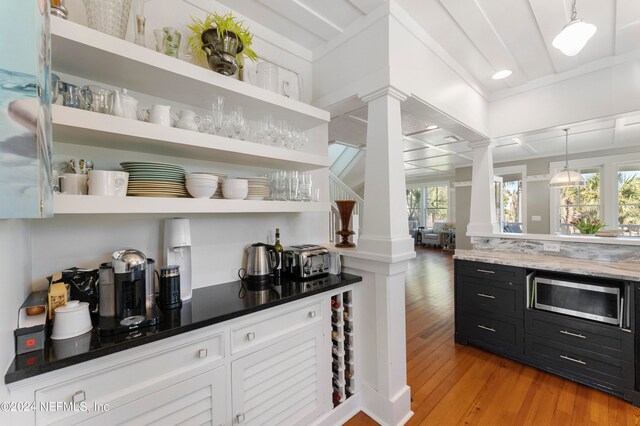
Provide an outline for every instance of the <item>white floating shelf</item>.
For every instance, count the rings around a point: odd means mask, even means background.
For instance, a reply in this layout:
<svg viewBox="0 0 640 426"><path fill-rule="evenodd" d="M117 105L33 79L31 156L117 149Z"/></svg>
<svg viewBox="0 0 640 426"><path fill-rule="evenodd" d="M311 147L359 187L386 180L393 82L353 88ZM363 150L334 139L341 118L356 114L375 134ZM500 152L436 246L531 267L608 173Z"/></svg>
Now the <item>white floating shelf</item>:
<svg viewBox="0 0 640 426"><path fill-rule="evenodd" d="M328 112L303 103L217 73L205 68L171 57L100 32L79 24L56 17L51 17L52 51L52 68L56 71L115 86L123 87L153 96L203 108L210 108L212 100L218 95L224 95L229 105L242 106L248 118L257 119L268 113L272 114L276 119L284 119L297 126L307 129L329 122L330 116Z"/></svg>
<svg viewBox="0 0 640 426"><path fill-rule="evenodd" d="M178 213L182 214L217 213L286 213L309 212L329 212L329 203L294 202L263 200L237 200L215 199L169 198L141 197L120 197L77 195L68 195L54 194L54 214L117 214L140 213L155 214Z"/></svg>
<svg viewBox="0 0 640 426"><path fill-rule="evenodd" d="M221 162L231 164L290 170L310 170L328 167L328 157L320 155L286 149L175 128L57 105L53 105L52 114L55 140L59 142L170 156L175 157Z"/></svg>

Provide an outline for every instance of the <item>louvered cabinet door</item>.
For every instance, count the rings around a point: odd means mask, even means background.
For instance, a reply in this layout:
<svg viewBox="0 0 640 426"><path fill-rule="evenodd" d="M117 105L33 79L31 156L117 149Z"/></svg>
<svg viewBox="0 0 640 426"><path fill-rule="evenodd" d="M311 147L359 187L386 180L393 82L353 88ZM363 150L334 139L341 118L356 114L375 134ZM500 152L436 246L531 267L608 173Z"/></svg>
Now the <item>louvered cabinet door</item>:
<svg viewBox="0 0 640 426"><path fill-rule="evenodd" d="M225 367L222 366L187 379L180 377L175 377L175 383L139 399L84 422L91 425L102 424L147 425L161 426L166 425L211 425L215 426L224 425L226 416L225 409L226 405L225 396L226 392ZM135 398L135 393L131 398Z"/></svg>
<svg viewBox="0 0 640 426"><path fill-rule="evenodd" d="M287 339L232 362L232 389L233 425L306 425L330 405L330 396L327 391L331 384L325 379L330 377L330 371L323 356L322 327L318 325L309 328Z"/></svg>

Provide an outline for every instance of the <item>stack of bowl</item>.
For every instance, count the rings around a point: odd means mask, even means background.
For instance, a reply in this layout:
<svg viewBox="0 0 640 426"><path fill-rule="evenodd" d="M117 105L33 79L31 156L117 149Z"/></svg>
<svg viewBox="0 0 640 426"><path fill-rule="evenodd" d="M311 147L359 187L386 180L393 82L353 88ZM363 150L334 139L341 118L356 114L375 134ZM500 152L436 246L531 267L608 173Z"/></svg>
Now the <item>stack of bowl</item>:
<svg viewBox="0 0 640 426"><path fill-rule="evenodd" d="M248 194L248 181L245 179L226 179L223 183L222 187L224 199L239 199L241 200L246 198Z"/></svg>
<svg viewBox="0 0 640 426"><path fill-rule="evenodd" d="M263 177L244 177L240 179L246 179L248 182L248 193L247 200L262 200L269 196L270 192L269 187L270 182L269 178Z"/></svg>
<svg viewBox="0 0 640 426"><path fill-rule="evenodd" d="M186 189L193 198L212 198L218 187L218 176L206 173L190 173L186 175Z"/></svg>

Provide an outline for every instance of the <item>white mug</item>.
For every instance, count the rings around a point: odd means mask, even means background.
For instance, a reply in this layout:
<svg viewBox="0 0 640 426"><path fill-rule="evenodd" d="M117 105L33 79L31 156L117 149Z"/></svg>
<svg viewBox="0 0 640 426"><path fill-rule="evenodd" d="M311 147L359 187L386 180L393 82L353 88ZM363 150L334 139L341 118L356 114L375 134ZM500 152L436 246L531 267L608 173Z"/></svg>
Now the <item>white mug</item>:
<svg viewBox="0 0 640 426"><path fill-rule="evenodd" d="M138 111L139 113L138 118L143 121L148 121L148 122L165 126L172 126L171 107L169 106L156 104L151 107L151 109L142 109Z"/></svg>
<svg viewBox="0 0 640 426"><path fill-rule="evenodd" d="M87 195L87 180L88 178L86 174L82 174L64 173L60 178L61 186L61 190L62 194L69 195Z"/></svg>
<svg viewBox="0 0 640 426"><path fill-rule="evenodd" d="M89 195L115 196L122 197L126 196L128 184L128 173L120 171L93 170L89 171L88 186L88 191Z"/></svg>

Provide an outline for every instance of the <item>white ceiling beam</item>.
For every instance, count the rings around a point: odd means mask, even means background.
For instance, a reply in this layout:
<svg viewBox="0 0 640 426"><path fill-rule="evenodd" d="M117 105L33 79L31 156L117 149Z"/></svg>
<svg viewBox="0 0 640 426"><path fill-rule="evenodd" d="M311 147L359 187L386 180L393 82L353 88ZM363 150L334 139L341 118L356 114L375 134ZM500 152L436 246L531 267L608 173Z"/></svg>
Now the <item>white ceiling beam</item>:
<svg viewBox="0 0 640 426"><path fill-rule="evenodd" d="M502 40L482 9L479 4L475 1L462 2L458 0L439 0L443 6L455 20L460 28L483 56L494 70L509 69L515 73L504 82L510 86L515 86L526 82L524 75Z"/></svg>
<svg viewBox="0 0 640 426"><path fill-rule="evenodd" d="M614 47L615 55L623 54L640 48L640 1L624 0L616 0L615 35Z"/></svg>
<svg viewBox="0 0 640 426"><path fill-rule="evenodd" d="M348 0L351 4L361 11L362 13L367 14L371 12L386 2L386 0Z"/></svg>
<svg viewBox="0 0 640 426"><path fill-rule="evenodd" d="M626 118L619 118L615 120L614 130L613 143L619 142L623 137L624 129L626 122Z"/></svg>
<svg viewBox="0 0 640 426"><path fill-rule="evenodd" d="M548 54L555 68L556 72L562 72L580 65L578 57L568 57L552 46L552 42L555 37L569 21L570 15L567 7L570 7L567 1L555 0L551 1L547 0L529 0L530 5L532 10L542 37L544 38Z"/></svg>
<svg viewBox="0 0 640 426"><path fill-rule="evenodd" d="M273 10L285 16L289 19L325 41L330 40L343 32L343 29L323 16L317 11L310 8L297 0L258 0Z"/></svg>

